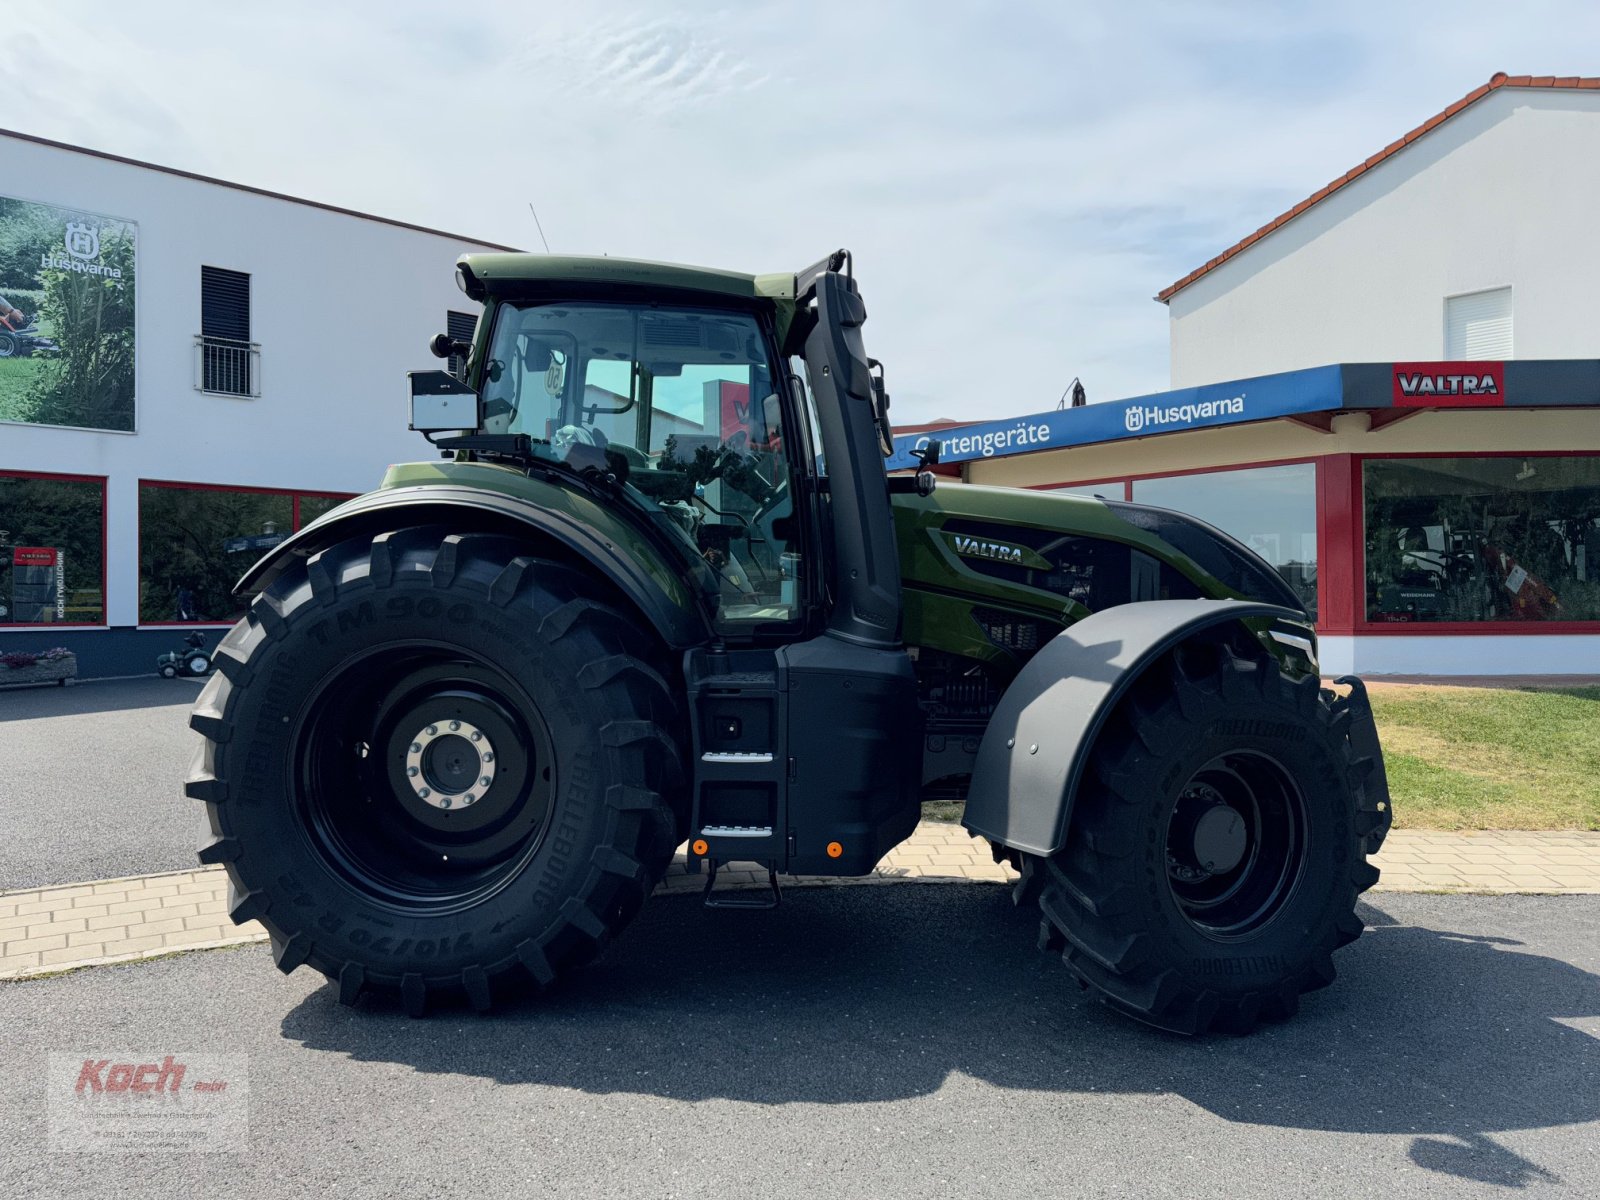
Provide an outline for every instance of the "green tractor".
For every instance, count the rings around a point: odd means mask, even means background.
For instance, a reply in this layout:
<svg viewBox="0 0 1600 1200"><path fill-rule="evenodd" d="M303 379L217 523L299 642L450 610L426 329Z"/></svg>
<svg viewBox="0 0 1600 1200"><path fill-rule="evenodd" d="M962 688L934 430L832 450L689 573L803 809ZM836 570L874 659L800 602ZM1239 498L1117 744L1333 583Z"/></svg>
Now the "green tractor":
<svg viewBox="0 0 1600 1200"><path fill-rule="evenodd" d="M222 642L190 723L203 737L186 791L206 804L212 837L199 859L228 868L234 921L261 920L283 971L307 964L334 981L341 1001L391 994L413 1013L464 1000L477 1009L551 983L597 955L637 913L683 843L713 906L776 904L779 874L863 876L916 827L924 799L965 797L964 826L1017 868L1016 901L1040 911L1041 943L1112 1007L1168 1031L1241 1030L1294 1012L1301 994L1333 980L1332 952L1363 931L1355 908L1391 819L1381 751L1361 683L1322 688L1311 621L1295 594L1262 560L1224 534L1182 514L1117 502L935 482L936 444L914 474L886 472L892 441L882 367L862 347L866 308L842 250L800 273L762 276L605 258L486 254L461 259L457 282L484 310L470 345L437 336L432 350L465 366L412 374L412 426L442 451L439 460L391 467L379 488L330 512L272 551L239 584L251 607ZM716 888L717 869L732 862L761 864L769 890Z"/></svg>

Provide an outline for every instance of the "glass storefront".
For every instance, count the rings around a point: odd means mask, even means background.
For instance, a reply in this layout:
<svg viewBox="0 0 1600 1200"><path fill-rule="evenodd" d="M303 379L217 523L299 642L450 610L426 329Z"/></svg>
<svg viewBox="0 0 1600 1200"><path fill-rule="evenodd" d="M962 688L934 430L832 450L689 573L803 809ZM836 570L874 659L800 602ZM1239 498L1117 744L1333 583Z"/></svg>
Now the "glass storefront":
<svg viewBox="0 0 1600 1200"><path fill-rule="evenodd" d="M139 619L141 623L233 621L243 614L244 603L232 594L232 587L251 564L295 530L296 498L294 493L141 482L139 490ZM298 497L299 524L303 526L347 497L304 493Z"/></svg>
<svg viewBox="0 0 1600 1200"><path fill-rule="evenodd" d="M323 495L301 494L298 498L298 526L302 527L312 522L350 498L348 495Z"/></svg>
<svg viewBox="0 0 1600 1200"><path fill-rule="evenodd" d="M1489 456L1366 460L1363 471L1366 547L1366 618L1373 622L1523 622L1600 620L1600 456Z"/></svg>
<svg viewBox="0 0 1600 1200"><path fill-rule="evenodd" d="M0 626L27 624L103 624L105 620L104 579L104 484L103 480L0 472Z"/></svg>
<svg viewBox="0 0 1600 1200"><path fill-rule="evenodd" d="M1283 465L1218 471L1132 481L1132 498L1134 502L1172 509L1194 516L1233 536L1267 560L1290 585L1314 618L1317 612L1316 464L1295 463Z"/></svg>

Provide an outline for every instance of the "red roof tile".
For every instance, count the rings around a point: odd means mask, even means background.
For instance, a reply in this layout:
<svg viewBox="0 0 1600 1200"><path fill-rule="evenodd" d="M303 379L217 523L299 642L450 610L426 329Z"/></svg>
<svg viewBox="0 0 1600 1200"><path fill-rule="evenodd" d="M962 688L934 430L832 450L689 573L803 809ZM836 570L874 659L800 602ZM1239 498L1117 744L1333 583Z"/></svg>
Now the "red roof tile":
<svg viewBox="0 0 1600 1200"><path fill-rule="evenodd" d="M1491 92L1503 88L1600 89L1600 77L1509 76L1501 72L1495 74L1486 85L1481 85L1324 187L1160 292L1155 298L1165 304L1181 290L1367 171Z"/></svg>

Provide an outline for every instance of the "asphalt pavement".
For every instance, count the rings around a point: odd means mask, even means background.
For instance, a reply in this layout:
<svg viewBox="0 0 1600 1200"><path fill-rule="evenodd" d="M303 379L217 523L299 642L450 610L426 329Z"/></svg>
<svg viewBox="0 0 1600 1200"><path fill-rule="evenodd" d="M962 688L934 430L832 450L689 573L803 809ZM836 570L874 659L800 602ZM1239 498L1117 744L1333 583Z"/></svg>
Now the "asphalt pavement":
<svg viewBox="0 0 1600 1200"><path fill-rule="evenodd" d="M202 806L180 794L197 738L187 727L187 716L202 685L200 680L154 678L133 680L91 681L68 687L0 688L0 891L194 867L205 823Z"/></svg>
<svg viewBox="0 0 1600 1200"><path fill-rule="evenodd" d="M657 898L605 958L550 996L486 1017L452 1011L415 1021L382 1004L342 1009L317 974L278 975L264 947L212 952L0 986L0 1178L7 1196L146 1195L536 1196L1015 1197L1086 1195L1232 1197L1593 1195L1600 1172L1600 898L1385 896L1365 913L1372 930L1338 957L1341 979L1307 999L1298 1018L1243 1038L1177 1039L1126 1022L1085 997L1059 964L1034 950L1031 924L996 886L951 886L796 890L775 913L707 912L690 898ZM47 1152L43 1064L49 1052L248 1054L249 1151L230 1155L73 1155Z"/></svg>

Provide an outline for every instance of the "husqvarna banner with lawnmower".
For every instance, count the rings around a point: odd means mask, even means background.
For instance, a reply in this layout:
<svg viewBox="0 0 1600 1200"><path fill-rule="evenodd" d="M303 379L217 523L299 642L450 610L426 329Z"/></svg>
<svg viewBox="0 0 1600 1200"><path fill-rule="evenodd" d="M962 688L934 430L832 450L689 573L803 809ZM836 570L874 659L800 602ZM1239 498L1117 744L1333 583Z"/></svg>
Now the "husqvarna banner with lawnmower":
<svg viewBox="0 0 1600 1200"><path fill-rule="evenodd" d="M0 195L0 421L130 432L135 429L135 271L137 224L119 218Z"/></svg>

